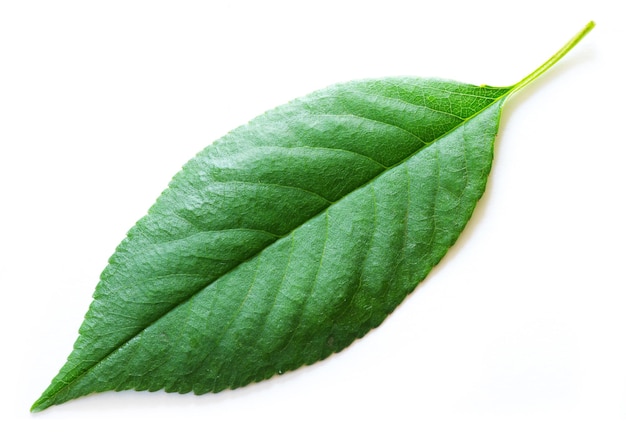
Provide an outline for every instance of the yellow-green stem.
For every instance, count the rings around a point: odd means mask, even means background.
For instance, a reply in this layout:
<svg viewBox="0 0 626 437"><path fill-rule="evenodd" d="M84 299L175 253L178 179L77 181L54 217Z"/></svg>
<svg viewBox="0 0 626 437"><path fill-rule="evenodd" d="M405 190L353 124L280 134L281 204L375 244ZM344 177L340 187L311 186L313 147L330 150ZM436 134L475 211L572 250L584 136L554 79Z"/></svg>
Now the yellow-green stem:
<svg viewBox="0 0 626 437"><path fill-rule="evenodd" d="M518 91L536 79L558 62L562 58L586 36L595 26L595 22L590 21L587 25L547 61L535 70L512 87L511 94Z"/></svg>

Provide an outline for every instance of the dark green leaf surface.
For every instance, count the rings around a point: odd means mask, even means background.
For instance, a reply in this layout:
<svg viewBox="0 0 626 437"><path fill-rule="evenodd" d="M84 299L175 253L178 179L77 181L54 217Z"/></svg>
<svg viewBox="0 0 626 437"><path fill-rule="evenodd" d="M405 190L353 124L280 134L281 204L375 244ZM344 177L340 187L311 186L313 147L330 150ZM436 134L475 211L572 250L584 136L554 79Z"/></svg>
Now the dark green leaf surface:
<svg viewBox="0 0 626 437"><path fill-rule="evenodd" d="M205 393L243 386L320 360L340 350L381 323L432 269L457 239L483 193L492 162L494 141L504 98L521 86L498 88L415 78L393 78L353 82L332 86L268 112L218 140L184 166L150 210L129 232L102 274L73 351L64 367L32 409L39 410L94 392L129 389Z"/></svg>

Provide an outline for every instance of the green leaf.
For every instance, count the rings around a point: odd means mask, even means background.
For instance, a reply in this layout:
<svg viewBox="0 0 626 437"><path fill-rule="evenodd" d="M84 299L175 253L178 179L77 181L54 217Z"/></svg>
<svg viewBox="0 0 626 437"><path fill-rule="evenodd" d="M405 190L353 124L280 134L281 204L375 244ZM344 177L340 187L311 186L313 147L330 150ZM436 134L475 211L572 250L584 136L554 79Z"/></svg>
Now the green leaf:
<svg viewBox="0 0 626 437"><path fill-rule="evenodd" d="M31 408L33 412L94 392L128 389L202 394L243 386L320 360L344 348L381 323L434 267L458 238L485 189L503 102L554 64L594 27L592 22L559 52L516 86L507 87L474 86L450 81L404 77L349 82L318 91L268 112L224 136L187 163L143 218L130 230L104 270L72 353L49 387Z"/></svg>

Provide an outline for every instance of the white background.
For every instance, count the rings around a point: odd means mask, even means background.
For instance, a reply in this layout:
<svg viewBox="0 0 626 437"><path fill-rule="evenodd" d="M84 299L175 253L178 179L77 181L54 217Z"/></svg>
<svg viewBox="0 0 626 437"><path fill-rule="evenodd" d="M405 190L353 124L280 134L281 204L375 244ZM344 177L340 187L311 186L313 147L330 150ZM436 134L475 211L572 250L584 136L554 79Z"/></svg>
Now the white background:
<svg viewBox="0 0 626 437"><path fill-rule="evenodd" d="M355 1L265 2L9 1L0 2L0 229L1 357L0 434L86 436L125 435L240 435L599 436L623 436L626 432L626 397L625 162L624 19L617 0L565 1ZM274 106L332 83L361 78L402 75L443 77L476 84L511 85L533 70L593 18L598 26L558 66L506 104L496 148L497 155L487 191L462 238L424 283L376 331L327 361L244 389L203 396L128 392L93 395L35 414L27 412L68 356L101 270L126 231L144 214L175 172L194 154L231 129Z"/></svg>

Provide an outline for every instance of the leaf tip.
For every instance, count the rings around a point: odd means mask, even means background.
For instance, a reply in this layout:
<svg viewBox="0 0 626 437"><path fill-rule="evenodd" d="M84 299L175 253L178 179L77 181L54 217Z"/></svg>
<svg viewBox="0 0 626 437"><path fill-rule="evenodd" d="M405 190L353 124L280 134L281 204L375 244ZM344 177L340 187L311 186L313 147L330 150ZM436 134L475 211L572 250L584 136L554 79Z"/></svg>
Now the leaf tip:
<svg viewBox="0 0 626 437"><path fill-rule="evenodd" d="M43 404L43 403L41 399L39 399L31 406L30 411L31 413L35 413L40 412L47 408L47 406L41 404Z"/></svg>
<svg viewBox="0 0 626 437"><path fill-rule="evenodd" d="M30 409L30 413L35 413L40 412L46 409L55 404L52 397L46 391L34 402Z"/></svg>

